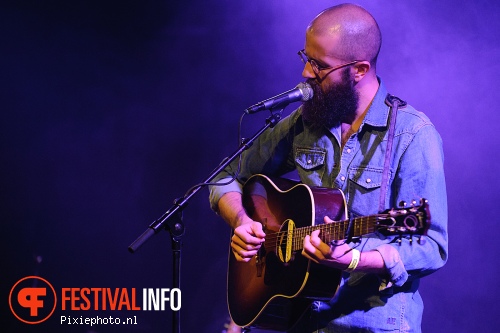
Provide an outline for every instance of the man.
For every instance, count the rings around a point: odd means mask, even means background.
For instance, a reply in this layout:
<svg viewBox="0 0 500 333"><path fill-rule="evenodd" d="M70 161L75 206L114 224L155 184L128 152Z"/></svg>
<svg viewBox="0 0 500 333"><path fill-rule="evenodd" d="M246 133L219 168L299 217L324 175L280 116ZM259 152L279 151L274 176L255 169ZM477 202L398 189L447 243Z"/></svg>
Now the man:
<svg viewBox="0 0 500 333"><path fill-rule="evenodd" d="M253 146L243 154L238 180L228 185L211 187L211 205L234 230L231 245L232 251L237 260L245 262L255 256L267 236L260 221L253 221L242 206L242 184L253 174L280 176L296 168L303 184L341 189L345 195L350 215L361 216L376 214L378 210L389 124L389 107L385 102L387 91L376 72L377 57L381 46L381 35L375 19L363 8L349 3L328 8L315 18L306 29L305 47L299 54L305 65L302 75L312 87L314 96L271 129L265 132ZM317 230L304 237L302 255L316 263L343 271L339 290L329 302L315 302L309 314L305 315L296 331L303 332L420 332L423 306L418 290L420 278L435 271L444 265L447 259L447 209L441 138L427 117L409 106L398 109L390 163L387 193L383 199L385 208L396 207L400 201L426 198L429 202L432 219L425 241L419 243L409 236L385 236L375 233L351 242L323 243ZM218 176L217 181L226 182L237 168L236 163ZM325 223L333 222L330 217L324 216Z"/></svg>

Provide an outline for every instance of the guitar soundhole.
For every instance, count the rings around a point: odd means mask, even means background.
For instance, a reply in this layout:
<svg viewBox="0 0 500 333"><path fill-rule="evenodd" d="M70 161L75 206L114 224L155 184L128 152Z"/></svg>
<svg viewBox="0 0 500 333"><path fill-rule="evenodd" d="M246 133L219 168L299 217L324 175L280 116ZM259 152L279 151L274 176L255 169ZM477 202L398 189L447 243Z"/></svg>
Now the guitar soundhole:
<svg viewBox="0 0 500 333"><path fill-rule="evenodd" d="M276 251L278 257L280 261L286 265L293 260L293 235L295 227L294 221L288 218L282 225L278 234L277 246Z"/></svg>

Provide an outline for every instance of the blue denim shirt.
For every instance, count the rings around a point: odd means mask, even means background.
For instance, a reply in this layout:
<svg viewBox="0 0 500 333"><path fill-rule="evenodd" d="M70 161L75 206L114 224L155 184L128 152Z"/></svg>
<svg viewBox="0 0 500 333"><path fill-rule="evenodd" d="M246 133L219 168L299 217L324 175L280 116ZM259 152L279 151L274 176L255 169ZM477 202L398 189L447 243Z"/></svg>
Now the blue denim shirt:
<svg viewBox="0 0 500 333"><path fill-rule="evenodd" d="M312 312L306 318L308 329L300 328L301 332L322 328L318 332L420 332L423 304L418 291L419 279L435 271L444 265L447 259L447 203L443 161L442 140L427 116L408 105L398 111L389 174L390 182L385 201L386 208L395 207L401 202L427 198L432 218L430 228L424 242L419 243L407 237L383 236L376 233L362 237L359 243L350 245L362 251L377 250L382 256L389 275L385 277L356 272L343 274L341 284L335 297L328 303L316 302ZM297 109L271 129L267 130L250 149L243 154L241 171L237 181L225 186L214 186L210 188L210 199L212 207L215 211L219 198L225 193L232 191L241 192L241 186L251 175L259 173L278 177L296 168L302 182L309 185L339 188L344 192L349 213L361 216L375 214L378 210L388 128L389 107L385 102L387 91L382 82L378 91L358 131L350 137L342 149L340 127L317 132L310 131L302 122L301 108ZM236 168L234 164L216 178L221 183L228 179Z"/></svg>

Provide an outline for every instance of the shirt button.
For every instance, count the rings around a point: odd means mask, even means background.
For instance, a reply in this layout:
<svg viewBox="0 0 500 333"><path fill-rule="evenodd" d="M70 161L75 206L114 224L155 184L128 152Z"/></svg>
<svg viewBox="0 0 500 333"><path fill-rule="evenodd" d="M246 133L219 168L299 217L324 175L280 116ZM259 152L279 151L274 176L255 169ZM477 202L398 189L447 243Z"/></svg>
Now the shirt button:
<svg viewBox="0 0 500 333"><path fill-rule="evenodd" d="M308 161L307 159L307 164L311 164L312 162L312 161L310 158Z"/></svg>
<svg viewBox="0 0 500 333"><path fill-rule="evenodd" d="M345 151L348 153L352 152L351 151L351 149L349 148Z"/></svg>
<svg viewBox="0 0 500 333"><path fill-rule="evenodd" d="M366 181L366 183L371 183L372 180L369 178L367 178Z"/></svg>
<svg viewBox="0 0 500 333"><path fill-rule="evenodd" d="M342 175L340 179L343 181L345 180L345 177L343 176Z"/></svg>

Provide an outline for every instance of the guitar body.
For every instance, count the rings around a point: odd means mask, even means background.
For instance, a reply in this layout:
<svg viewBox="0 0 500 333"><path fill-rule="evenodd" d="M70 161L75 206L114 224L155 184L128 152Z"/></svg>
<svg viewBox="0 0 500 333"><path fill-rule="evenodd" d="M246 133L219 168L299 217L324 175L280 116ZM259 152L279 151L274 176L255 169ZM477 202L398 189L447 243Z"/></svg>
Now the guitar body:
<svg viewBox="0 0 500 333"><path fill-rule="evenodd" d="M228 279L228 305L231 317L237 325L264 329L285 330L291 328L310 305L313 299L331 299L337 290L341 272L312 262L301 255L302 243L296 245L297 249L291 252L290 243L285 239L287 234L280 231L322 224L325 215L336 221L347 219L347 213L344 195L339 189L317 188L280 179L276 180L276 184L264 175L255 175L248 180L243 189L243 204L249 216L254 220L263 223L266 234L266 241L275 239L276 246L263 246L259 254L247 262L238 262L231 250L229 256ZM301 242L302 238L293 242Z"/></svg>
<svg viewBox="0 0 500 333"><path fill-rule="evenodd" d="M430 222L430 214L427 200L421 197L419 206L414 200L409 208L403 205L398 209L391 208L376 214L348 219L344 195L340 190L320 187L310 187L306 185L281 179L272 180L262 175L254 175L243 186L243 205L248 215L254 220L262 223L266 234L266 238L257 255L248 262L238 262L231 251L229 256L228 275L228 304L231 317L237 325L282 331L292 328L301 316L314 300L329 300L336 294L342 272L312 262L301 255L304 237L315 230L320 230L319 236L323 242L328 243L334 240L356 237L376 232L386 235L408 236L410 240L416 235L418 244L427 233ZM326 224L322 223L324 216L328 216L336 222Z"/></svg>

